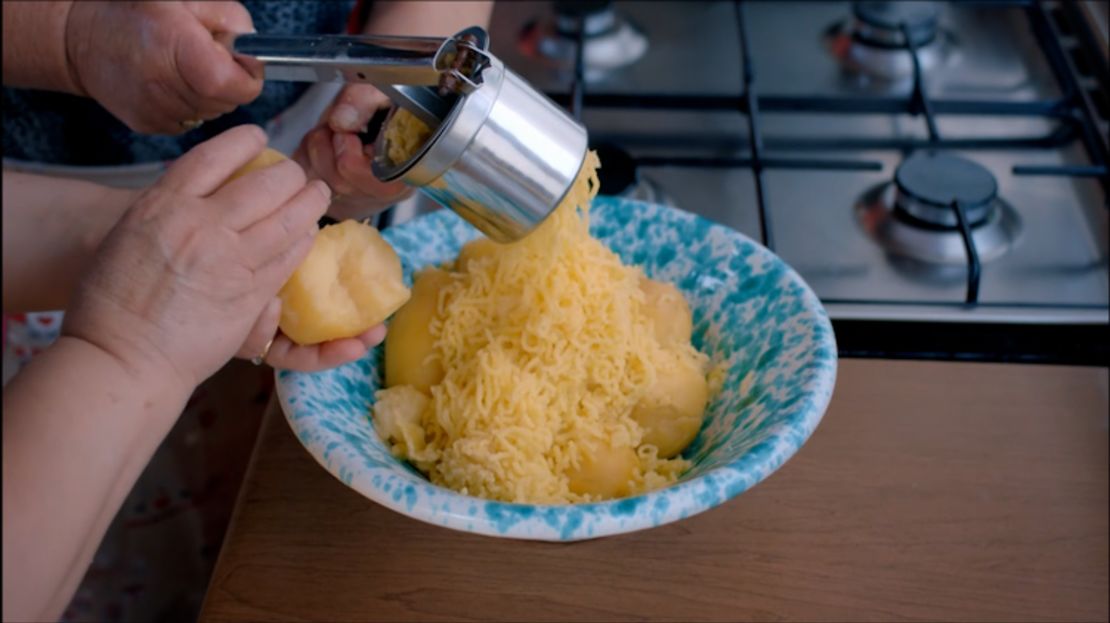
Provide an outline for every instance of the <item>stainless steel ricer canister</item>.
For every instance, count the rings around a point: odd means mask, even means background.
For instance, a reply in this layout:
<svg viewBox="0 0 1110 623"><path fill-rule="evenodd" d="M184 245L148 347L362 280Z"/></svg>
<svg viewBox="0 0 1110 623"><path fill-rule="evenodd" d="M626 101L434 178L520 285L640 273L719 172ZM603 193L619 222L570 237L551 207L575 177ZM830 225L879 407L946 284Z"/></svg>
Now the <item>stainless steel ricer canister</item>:
<svg viewBox="0 0 1110 623"><path fill-rule="evenodd" d="M567 193L576 178L588 149L586 128L488 52L488 34L476 26L445 39L362 36L329 36L295 37L263 35L241 35L228 42L234 52L263 62L266 79L372 83L432 128L431 136L404 163L389 162L386 132L380 132L375 144L374 174L384 181L403 180L457 213L489 237L502 243L521 239L553 211Z"/></svg>

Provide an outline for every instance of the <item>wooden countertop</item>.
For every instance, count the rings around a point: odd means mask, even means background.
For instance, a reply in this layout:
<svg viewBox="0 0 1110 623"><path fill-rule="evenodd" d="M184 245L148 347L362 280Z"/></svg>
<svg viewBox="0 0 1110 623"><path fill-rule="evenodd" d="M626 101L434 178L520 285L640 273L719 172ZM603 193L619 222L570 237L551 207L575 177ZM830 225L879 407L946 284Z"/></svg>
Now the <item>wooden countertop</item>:
<svg viewBox="0 0 1110 623"><path fill-rule="evenodd" d="M1108 617L1108 380L1107 369L958 363L843 360L831 408L809 443L768 480L724 505L690 519L645 532L573 544L518 542L464 534L419 523L372 503L332 478L303 450L272 403L203 610L201 621L398 621L509 620L513 621L738 620L1106 621Z"/></svg>

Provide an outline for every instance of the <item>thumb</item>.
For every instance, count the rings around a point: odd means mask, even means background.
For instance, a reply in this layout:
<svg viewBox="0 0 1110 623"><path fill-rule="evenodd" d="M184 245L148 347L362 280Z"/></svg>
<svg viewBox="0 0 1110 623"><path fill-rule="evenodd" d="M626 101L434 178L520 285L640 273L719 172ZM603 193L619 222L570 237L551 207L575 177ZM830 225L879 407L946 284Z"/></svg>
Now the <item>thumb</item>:
<svg viewBox="0 0 1110 623"><path fill-rule="evenodd" d="M238 2L230 1L198 1L185 3L186 8L197 17L198 21L211 33L251 33L255 32L251 15L243 5Z"/></svg>
<svg viewBox="0 0 1110 623"><path fill-rule="evenodd" d="M389 107L391 103L388 97L371 85L367 84L353 84L345 87L337 97L325 121L333 132L352 133L363 131L373 114L381 108Z"/></svg>
<svg viewBox="0 0 1110 623"><path fill-rule="evenodd" d="M186 7L197 19L198 23L216 38L218 54L230 56L230 52L224 49L226 45L220 35L234 35L256 32L250 12L240 2L220 1L186 2ZM236 60L255 81L261 81L263 74L262 64L256 60L238 56Z"/></svg>
<svg viewBox="0 0 1110 623"><path fill-rule="evenodd" d="M259 315L236 355L238 357L245 359L264 359L278 331L282 305L281 299L276 297L268 302Z"/></svg>
<svg viewBox="0 0 1110 623"><path fill-rule="evenodd" d="M238 2L192 2L185 5L197 20L193 23L182 25L182 33L176 53L177 67L187 86L196 94L234 106L252 101L258 96L263 87L261 66L256 63L238 62L226 45L219 41L221 33L253 32L253 23L247 10Z"/></svg>

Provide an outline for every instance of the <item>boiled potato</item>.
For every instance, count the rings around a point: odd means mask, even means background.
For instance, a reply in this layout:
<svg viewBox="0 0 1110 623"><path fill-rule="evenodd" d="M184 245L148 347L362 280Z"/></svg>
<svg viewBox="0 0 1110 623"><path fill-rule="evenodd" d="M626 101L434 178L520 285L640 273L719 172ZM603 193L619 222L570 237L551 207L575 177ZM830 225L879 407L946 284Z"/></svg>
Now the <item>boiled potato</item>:
<svg viewBox="0 0 1110 623"><path fill-rule="evenodd" d="M467 272L468 267L470 262L483 258L495 255L500 245L485 237L475 239L467 243L462 247L456 260L455 267L456 271L463 272Z"/></svg>
<svg viewBox="0 0 1110 623"><path fill-rule="evenodd" d="M629 447L609 447L595 443L586 445L578 468L568 471L569 487L571 492L582 495L591 494L605 499L624 497L630 493L632 480L639 466L639 459L635 451Z"/></svg>
<svg viewBox="0 0 1110 623"><path fill-rule="evenodd" d="M708 397L708 385L705 377L697 365L686 361L671 353L667 353L658 368L656 383L651 386L633 409L632 418L638 422L644 431L642 443L657 446L659 458L669 458L677 455L693 441L701 426Z"/></svg>
<svg viewBox="0 0 1110 623"><path fill-rule="evenodd" d="M279 295L282 300L281 330L294 342L304 345L355 336L382 322L408 299L409 291L403 284L399 257L372 226L352 221L324 228L317 236L309 254L283 287ZM286 156L275 150L268 148L229 177L228 182L285 160Z"/></svg>
<svg viewBox="0 0 1110 623"><path fill-rule="evenodd" d="M452 281L450 274L440 269L432 268L419 272L414 281L411 299L398 310L391 321L385 342L385 380L388 386L408 385L425 392L442 380L445 372L439 359L427 359L433 351L434 341L429 327L436 314L437 301L441 289Z"/></svg>
<svg viewBox="0 0 1110 623"><path fill-rule="evenodd" d="M689 343L692 336L692 316L688 303L680 291L672 284L642 277L640 287L645 296L645 310L653 325L659 343L665 346L676 343Z"/></svg>
<svg viewBox="0 0 1110 623"><path fill-rule="evenodd" d="M423 414L430 404L430 399L423 393L409 386L400 386L378 391L375 396L376 402L374 410L375 429L384 441L409 445L414 433L422 440L424 436L421 420Z"/></svg>
<svg viewBox="0 0 1110 623"><path fill-rule="evenodd" d="M257 156L230 176L225 183L229 183L254 171L260 170L288 159L282 153L270 148L266 148Z"/></svg>
<svg viewBox="0 0 1110 623"><path fill-rule="evenodd" d="M399 164L404 163L418 151L432 134L432 129L409 111L403 108L398 108L393 113L385 130L386 155L392 163Z"/></svg>
<svg viewBox="0 0 1110 623"><path fill-rule="evenodd" d="M410 293L403 281L400 260L392 248L373 226L355 221L347 221L323 228L316 237L310 253L278 293L283 303L280 324L281 331L297 344L306 345L355 336L384 321L409 299Z"/></svg>
<svg viewBox="0 0 1110 623"><path fill-rule="evenodd" d="M426 435L422 422L425 413L431 406L431 399L422 392L410 386L402 385L378 391L375 395L376 402L373 413L375 429L394 454L414 462L423 469L427 469L431 466L422 464L426 461L433 461L435 457L434 451L427 447Z"/></svg>

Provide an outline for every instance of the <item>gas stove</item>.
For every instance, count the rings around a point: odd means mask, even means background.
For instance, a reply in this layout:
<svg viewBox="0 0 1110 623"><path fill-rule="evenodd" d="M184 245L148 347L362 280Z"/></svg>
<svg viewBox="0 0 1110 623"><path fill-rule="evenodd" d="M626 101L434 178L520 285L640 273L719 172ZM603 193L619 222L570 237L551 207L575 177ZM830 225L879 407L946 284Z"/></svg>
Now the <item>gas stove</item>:
<svg viewBox="0 0 1110 623"><path fill-rule="evenodd" d="M822 299L834 322L843 355L1106 363L1109 287L1107 132L1110 102L1103 24L1082 3L1036 1L914 2L608 2L499 2L490 27L494 52L516 71L581 117L602 157L604 192L667 203L734 228L767 245L798 271ZM394 210L394 223L423 210L416 200Z"/></svg>

